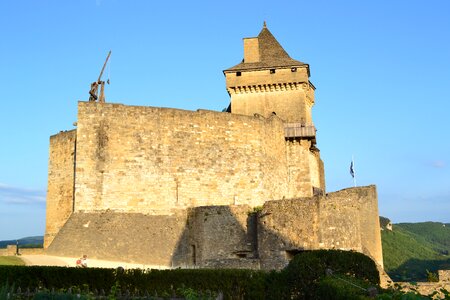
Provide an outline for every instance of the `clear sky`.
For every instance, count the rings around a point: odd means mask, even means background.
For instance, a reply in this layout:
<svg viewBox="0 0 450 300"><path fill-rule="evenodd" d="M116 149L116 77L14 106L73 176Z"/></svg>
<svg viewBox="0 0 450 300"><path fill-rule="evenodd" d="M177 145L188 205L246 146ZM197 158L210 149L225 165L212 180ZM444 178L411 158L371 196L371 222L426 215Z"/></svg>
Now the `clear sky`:
<svg viewBox="0 0 450 300"><path fill-rule="evenodd" d="M91 0L69 1L1 0L0 5L0 89L1 93L0 124L0 240L44 234L49 136L75 127L77 100L87 100L90 83L96 80L108 51L112 50L111 63L105 74L112 81L106 91L107 101L135 105L182 108L192 110L199 108L222 110L229 102L222 71L240 62L243 56L243 37L257 36L265 19L269 29L292 58L308 63L311 69L311 81L317 88L313 119L318 130L317 141L325 164L327 191L334 191L353 185L348 166L354 155L358 185L377 184L380 214L397 222L450 221L450 1L385 0L371 1L236 1L147 1Z"/></svg>

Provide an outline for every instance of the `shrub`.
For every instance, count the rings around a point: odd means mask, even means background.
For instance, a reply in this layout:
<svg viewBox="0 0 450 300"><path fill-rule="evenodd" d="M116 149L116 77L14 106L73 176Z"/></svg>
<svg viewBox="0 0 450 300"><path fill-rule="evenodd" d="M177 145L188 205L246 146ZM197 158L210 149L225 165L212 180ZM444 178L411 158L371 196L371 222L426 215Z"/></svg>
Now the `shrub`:
<svg viewBox="0 0 450 300"><path fill-rule="evenodd" d="M426 270L427 276L427 281L430 282L439 282L439 277L437 273L428 271L429 270Z"/></svg>
<svg viewBox="0 0 450 300"><path fill-rule="evenodd" d="M343 281L337 278L330 277L326 277L321 280L318 285L317 291L315 296L318 299L349 300L354 300L367 299L368 294L366 290L367 284L361 280L357 280L351 277L345 276ZM364 289L359 288L364 286Z"/></svg>
<svg viewBox="0 0 450 300"><path fill-rule="evenodd" d="M307 251L297 254L285 269L281 273L291 299L322 299L317 297L317 291L322 280L326 276L326 272L330 272L334 274L347 276L353 278L357 278L371 285L379 285L379 273L373 260L361 253L336 250L319 250L317 251Z"/></svg>

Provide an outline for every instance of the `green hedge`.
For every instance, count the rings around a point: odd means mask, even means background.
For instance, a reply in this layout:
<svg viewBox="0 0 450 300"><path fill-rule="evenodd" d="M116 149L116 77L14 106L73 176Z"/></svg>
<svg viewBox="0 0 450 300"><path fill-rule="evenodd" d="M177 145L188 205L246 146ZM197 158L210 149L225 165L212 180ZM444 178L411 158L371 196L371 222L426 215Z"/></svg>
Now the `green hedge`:
<svg viewBox="0 0 450 300"><path fill-rule="evenodd" d="M52 289L58 290L79 287L88 286L90 290L104 290L107 294L115 286L119 286L121 290L147 292L160 295L169 294L188 287L204 293L222 291L226 299L264 299L265 272L252 270L212 269L186 269L164 270L142 270L138 269L122 270L95 268L38 267L10 266L0 266L0 285L8 283L23 289L31 288Z"/></svg>
<svg viewBox="0 0 450 300"><path fill-rule="evenodd" d="M0 266L0 286L8 283L23 289L32 288L63 290L75 287L86 289L109 292L113 287L132 292L138 291L142 293L146 291L150 294L169 295L188 289L207 294L211 292L215 293L222 291L225 299L324 299L320 295L345 295L351 293L353 287L348 287L345 282L336 282L333 278L340 274L348 278L357 278L367 286L379 284L378 272L374 263L371 259L359 253L342 251L327 251L308 251L298 254L284 270L268 272L253 270L219 269L186 269L164 270L117 269L46 267ZM332 270L333 275L326 276L327 270ZM362 296L364 290L359 289Z"/></svg>
<svg viewBox="0 0 450 300"><path fill-rule="evenodd" d="M8 283L13 284L17 287L24 289L32 287L45 288L66 289L75 286L81 286L86 284L93 289L110 289L115 281L114 269L88 268L45 267L39 266L0 266L0 283Z"/></svg>
<svg viewBox="0 0 450 300"><path fill-rule="evenodd" d="M231 299L239 299L243 298L250 299L264 299L265 272L252 270L218 269L192 269L160 270L153 270L149 272L135 269L137 270L128 270L121 274L117 274L117 281L121 287L130 290L136 289L139 290L146 290L152 292L156 291L160 295L164 292L175 290L185 287L188 287L194 290L204 292L211 291L215 292L222 291L225 297Z"/></svg>

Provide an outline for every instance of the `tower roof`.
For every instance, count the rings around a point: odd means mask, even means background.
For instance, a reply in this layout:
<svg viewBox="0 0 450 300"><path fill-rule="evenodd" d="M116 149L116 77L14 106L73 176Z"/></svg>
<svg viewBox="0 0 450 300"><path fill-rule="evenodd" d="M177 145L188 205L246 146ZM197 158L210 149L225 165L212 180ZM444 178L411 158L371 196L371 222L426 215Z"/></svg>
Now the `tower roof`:
<svg viewBox="0 0 450 300"><path fill-rule="evenodd" d="M308 64L292 59L279 43L266 26L266 24L264 21L264 25L259 35L255 38L258 42L259 61L255 62L245 62L244 58L241 63L225 70L223 72L232 71L242 71L249 70L268 69L276 67L289 67L308 66Z"/></svg>

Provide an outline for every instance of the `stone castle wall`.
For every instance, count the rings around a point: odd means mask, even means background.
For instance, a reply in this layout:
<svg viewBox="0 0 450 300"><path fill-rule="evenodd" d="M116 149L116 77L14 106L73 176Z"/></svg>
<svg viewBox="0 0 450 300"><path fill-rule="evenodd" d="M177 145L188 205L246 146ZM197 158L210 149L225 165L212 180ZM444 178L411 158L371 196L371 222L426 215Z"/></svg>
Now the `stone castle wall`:
<svg viewBox="0 0 450 300"><path fill-rule="evenodd" d="M53 240L55 236L68 219L73 210L74 184L74 173L75 153L76 133L75 129L70 131L62 132L50 137L50 145L48 177L48 185L46 206L46 230L44 238L44 247L47 247Z"/></svg>
<svg viewBox="0 0 450 300"><path fill-rule="evenodd" d="M66 224L46 251L47 254L71 257L78 257L85 254L94 259L120 261L165 267L171 267L180 255L177 251L182 240L186 222L186 213L181 211L176 214L165 216L148 215L139 213L125 213L107 211L103 212L76 212L72 214Z"/></svg>
<svg viewBox="0 0 450 300"><path fill-rule="evenodd" d="M289 157L286 153L283 124L276 116L267 119L224 113L205 111L194 112L172 109L130 106L115 104L80 102L78 113L75 211L113 210L157 214L166 214L173 210L206 205L230 205L247 204L251 206L262 205L266 200L287 198L290 194L308 196L312 189L310 181L297 185L290 184L287 174ZM297 158L296 164L298 169L309 170L309 163L306 154L306 159ZM299 149L306 153L308 149Z"/></svg>
<svg viewBox="0 0 450 300"><path fill-rule="evenodd" d="M260 269L280 269L299 251L318 249L342 249L359 251L369 255L382 266L376 190L374 186L348 189L324 195L324 173L318 150L307 140L285 140L283 123L276 115L266 118L205 111L190 112L181 110L88 102L80 102L77 130L60 133L50 138L50 158L45 247L48 254L78 257L84 253L93 258L125 261L165 267L235 267Z"/></svg>
<svg viewBox="0 0 450 300"><path fill-rule="evenodd" d="M380 266L384 267L382 256L381 232L380 227L378 205L378 198L375 186L373 188L364 190L358 195L358 202L360 206L360 209L358 213L360 218L361 236L362 252L367 255L371 256Z"/></svg>
<svg viewBox="0 0 450 300"><path fill-rule="evenodd" d="M366 208L376 204L376 191L374 186L347 189L329 194L327 196L269 201L256 211L248 205L208 206L191 208L172 215L162 216L144 214L106 211L102 212L74 212L47 250L48 254L78 257L84 253L92 258L124 261L154 265L160 267L244 268L263 269L282 269L295 254L301 251L321 249L338 249L358 251L370 256L382 266L382 256L378 250L381 245L380 235L372 235L364 230L364 219L375 220L378 216L377 211L370 211ZM370 245L364 240L374 240Z"/></svg>
<svg viewBox="0 0 450 300"><path fill-rule="evenodd" d="M201 110L197 112L170 109L89 102L79 102L78 129L53 135L50 140L49 178L47 204L46 232L44 245L46 249L73 211L95 212L108 210L163 215L171 214L180 209L209 205L243 205L258 206L268 200L311 196L313 191L312 185L319 185L324 191L323 164L318 154L310 151L311 143L305 140L300 142L285 141L282 123L276 115L269 118L247 116Z"/></svg>
<svg viewBox="0 0 450 300"><path fill-rule="evenodd" d="M370 256L379 264L383 265L381 250L381 235L375 224L378 219L378 210L372 208L377 206L376 190L375 186L352 188L330 193L325 196L318 196L306 198L272 201L267 202L260 214L258 230L258 242L259 254L262 269L277 269L285 266L291 257L299 251L319 249L337 249L358 251Z"/></svg>

